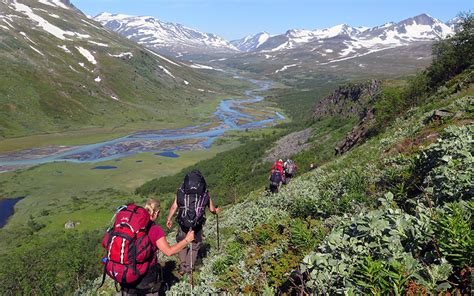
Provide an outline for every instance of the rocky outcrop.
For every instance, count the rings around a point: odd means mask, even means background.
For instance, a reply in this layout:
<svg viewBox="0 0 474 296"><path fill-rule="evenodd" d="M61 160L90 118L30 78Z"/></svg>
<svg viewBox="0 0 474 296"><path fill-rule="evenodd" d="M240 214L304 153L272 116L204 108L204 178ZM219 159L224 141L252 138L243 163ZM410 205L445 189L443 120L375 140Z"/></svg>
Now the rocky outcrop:
<svg viewBox="0 0 474 296"><path fill-rule="evenodd" d="M359 84L351 84L340 87L327 97L318 103L314 110L313 115L313 120L321 120L328 117L332 117L336 116L342 118L355 118L360 121L353 129L335 148L335 154L343 154L364 140L370 130L374 117L374 111L373 106L379 96L381 88L381 82L377 80L374 80Z"/></svg>
<svg viewBox="0 0 474 296"><path fill-rule="evenodd" d="M327 117L336 116L347 118L353 117L357 117L361 120L367 116L368 111L368 107L372 106L379 94L381 86L381 82L377 80L373 80L368 82L357 84L353 84L345 85L340 87L327 97L320 101L316 106L313 112L313 120L320 120Z"/></svg>
<svg viewBox="0 0 474 296"><path fill-rule="evenodd" d="M278 158L284 159L288 158L304 150L310 149L311 145L308 141L312 134L312 130L313 129L310 128L297 132L292 133L284 137L277 141L275 147L268 151L264 160L266 162L275 162Z"/></svg>
<svg viewBox="0 0 474 296"><path fill-rule="evenodd" d="M349 134L347 134L343 141L340 142L335 148L335 155L341 155L348 151L353 147L362 142L366 137L369 131L373 121L374 115L373 108L369 108L367 112L365 117L357 124Z"/></svg>

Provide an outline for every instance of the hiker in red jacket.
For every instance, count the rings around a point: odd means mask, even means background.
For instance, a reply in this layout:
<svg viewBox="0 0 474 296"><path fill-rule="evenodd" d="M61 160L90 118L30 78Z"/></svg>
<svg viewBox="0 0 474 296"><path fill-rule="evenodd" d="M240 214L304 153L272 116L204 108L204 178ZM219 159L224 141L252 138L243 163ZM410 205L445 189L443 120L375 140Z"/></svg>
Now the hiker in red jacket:
<svg viewBox="0 0 474 296"><path fill-rule="evenodd" d="M283 166L284 164L282 159L279 159L279 160L275 162L275 163L272 167L272 171L274 170L278 170L283 177L283 173L284 169Z"/></svg>
<svg viewBox="0 0 474 296"><path fill-rule="evenodd" d="M269 188L270 192L275 193L279 192L279 191L281 184L285 182L285 177L282 159L278 159L272 167L269 178L270 184Z"/></svg>

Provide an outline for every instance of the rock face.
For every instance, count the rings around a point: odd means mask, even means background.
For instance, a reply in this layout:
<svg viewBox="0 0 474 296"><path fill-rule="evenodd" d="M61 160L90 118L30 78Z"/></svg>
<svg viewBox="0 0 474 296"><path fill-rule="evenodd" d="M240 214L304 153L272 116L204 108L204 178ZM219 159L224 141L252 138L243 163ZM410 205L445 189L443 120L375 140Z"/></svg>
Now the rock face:
<svg viewBox="0 0 474 296"><path fill-rule="evenodd" d="M374 115L373 108L370 107L367 112L366 116L362 120L348 135L346 135L345 139L341 142L335 147L335 155L341 155L348 151L353 147L364 140L370 129L372 123L372 119L374 119Z"/></svg>
<svg viewBox="0 0 474 296"><path fill-rule="evenodd" d="M330 95L319 102L316 106L313 112L313 120L320 120L327 117L336 116L347 118L354 117L358 117L360 121L367 116L369 107L375 102L380 91L381 82L377 80L374 80L359 84L351 84L340 87Z"/></svg>
<svg viewBox="0 0 474 296"><path fill-rule="evenodd" d="M304 150L308 149L312 146L308 143L307 143L312 134L312 130L313 129L310 128L297 132L292 133L284 137L277 141L276 146L271 149L267 154L264 160L266 162L274 162L280 158L285 159L290 157Z"/></svg>
<svg viewBox="0 0 474 296"><path fill-rule="evenodd" d="M355 118L360 121L345 138L343 141L336 145L335 150L335 154L343 154L359 143L363 141L369 131L374 118L374 111L373 106L379 95L381 87L381 82L377 80L373 80L368 82L359 84L352 84L340 87L327 97L318 103L314 110L313 115L313 120L320 120L329 117L336 116L346 118Z"/></svg>

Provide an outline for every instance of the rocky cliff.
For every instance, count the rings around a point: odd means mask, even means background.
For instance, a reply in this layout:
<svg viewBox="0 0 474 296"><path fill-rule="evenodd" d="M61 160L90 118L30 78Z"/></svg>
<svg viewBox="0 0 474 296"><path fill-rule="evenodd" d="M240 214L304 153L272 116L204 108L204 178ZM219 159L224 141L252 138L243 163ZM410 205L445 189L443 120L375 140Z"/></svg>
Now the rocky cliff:
<svg viewBox="0 0 474 296"><path fill-rule="evenodd" d="M327 97L320 101L316 106L313 113L313 120L320 120L330 117L341 117L347 119L352 118L356 118L359 122L353 129L335 148L335 154L343 154L362 141L366 137L372 123L374 116L373 106L379 96L381 88L381 82L377 80L373 80L364 83L356 84L351 84L340 87Z"/></svg>

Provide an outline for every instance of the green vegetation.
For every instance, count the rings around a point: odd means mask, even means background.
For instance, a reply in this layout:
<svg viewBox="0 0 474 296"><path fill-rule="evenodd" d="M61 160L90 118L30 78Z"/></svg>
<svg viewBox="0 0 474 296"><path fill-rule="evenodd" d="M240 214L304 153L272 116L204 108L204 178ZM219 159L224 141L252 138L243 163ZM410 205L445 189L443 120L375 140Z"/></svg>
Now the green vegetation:
<svg viewBox="0 0 474 296"><path fill-rule="evenodd" d="M403 115L393 116L389 124L379 119L378 133L364 143L345 154L294 180L277 195L267 196L256 191L250 193L241 203L227 207L220 216L221 239L226 247L219 252L215 248L215 220L209 219L205 232L207 242L211 245L211 249L194 281L194 292L198 294L229 293L280 294L334 294L411 295L444 293L469 294L474 238L472 213L473 163L473 84L474 71L472 64L461 73L448 77L437 89L427 87L433 83L429 77L422 83L409 82L407 88L385 90L385 98L389 97L393 104L397 101L410 103ZM183 294L191 288L183 281L171 288L171 294ZM434 110L448 110L450 115L440 119L433 117ZM414 93L417 99L411 103ZM319 158L316 151L313 159Z"/></svg>
<svg viewBox="0 0 474 296"><path fill-rule="evenodd" d="M88 280L101 274L101 270L98 264L103 253L101 242L103 231L79 231L59 231L50 234L51 236L32 236L22 244L10 249L7 254L1 254L8 260L3 260L0 264L0 278L2 295L71 295ZM9 239L18 233L4 236ZM12 243L18 240L11 240Z"/></svg>
<svg viewBox="0 0 474 296"><path fill-rule="evenodd" d="M188 66L159 57L124 37L100 28L78 11L48 7L48 11L53 12L61 17L55 19L47 13L36 11L51 23L67 30L89 35L90 41L95 40L107 45L106 47L93 44L84 39L68 40L61 41L42 30L36 30L29 18L15 10L6 3L0 3L1 9L5 14L17 16L14 30L3 31L2 41L0 45L0 67L5 70L0 72L0 139L92 129L111 129L123 127L130 129L141 125L151 129L154 125L176 127L205 123L224 95L240 96L243 90L249 87L249 83L221 73L198 71ZM95 57L95 64L88 60L78 51L79 46L86 49ZM25 0L31 8L44 7L37 1ZM28 40L32 40L41 51L41 55L33 50ZM131 53L130 57L115 57L125 52Z"/></svg>
<svg viewBox="0 0 474 296"><path fill-rule="evenodd" d="M452 92L456 92L465 87L462 83L469 85L470 81L454 80L450 82L443 88L438 88L447 82L455 76L460 74L474 64L474 21L472 15L466 14L460 16L464 19L460 24L460 31L453 36L438 42L433 47L433 61L428 67L410 79L405 87L386 87L381 98L375 105L377 124L378 128L383 127L393 122L397 117L401 116L412 107L426 103L434 93L439 92L438 97L446 96L446 88L450 87Z"/></svg>
<svg viewBox="0 0 474 296"><path fill-rule="evenodd" d="M157 156L151 153L142 154L113 161L104 162L100 165L113 165L119 167L114 170L92 170L97 164L52 163L10 173L0 174L0 193L1 197L27 196L15 206L15 213L4 228L0 229L0 255L7 259L0 262L0 294L5 295L27 294L32 295L71 295L88 281L97 277L102 273L100 261L103 250L100 244L104 232L117 206L133 201L139 204L144 202L143 198L132 194L133 189L153 177L176 173L182 168L206 158L213 157L216 153L233 147L235 142L222 145L216 145L209 151L200 151L178 152L180 158L170 158ZM64 229L67 221L76 223L75 229Z"/></svg>
<svg viewBox="0 0 474 296"><path fill-rule="evenodd" d="M0 176L1 193L6 196L29 196L18 204L16 213L6 228L1 230L0 255L11 259L0 262L0 294L71 294L78 291L94 295L100 269L101 237L115 207L129 201L141 202L148 196L160 198L163 209L167 209L185 173L196 166L206 176L212 195L224 209L219 220L222 250L216 248L216 219L209 215L205 231L206 244L210 249L195 277L193 291L198 295L237 293L272 295L279 294L337 294L410 295L448 293L468 294L474 244L473 205L473 93L474 71L471 58L467 64L457 55L472 53L472 42L459 42L473 37L462 32L435 48L435 59L432 66L401 85L385 84L380 100L376 104L375 134L339 158L334 155L334 147L358 122L358 118L333 115L316 122L310 122L310 99L325 92L314 88L291 95L306 110L302 113L282 100L290 94L281 89L272 94L275 103L285 106L296 122L265 131L249 131L218 141L222 145L200 154L183 153L179 159L162 159L150 154L143 154L122 160L117 171L90 171L91 165L49 164ZM308 163L317 163L319 167L294 179L278 194L269 196L262 191L267 181L269 164L261 161L272 144L283 135L308 125L313 129L312 148L293 157L303 172ZM172 294L183 295L192 289L184 279L170 289ZM446 108L451 115L444 118L433 118L433 111ZM133 66L140 74L147 75L146 59ZM62 225L69 220L81 223L72 230L64 230ZM113 294L113 287L108 284L100 293ZM439 70L441 66L450 69L444 77ZM301 85L311 85L312 79L305 79ZM468 16L466 24L472 24L472 16ZM241 146L235 147L237 137ZM153 177L159 178L142 184Z"/></svg>
<svg viewBox="0 0 474 296"><path fill-rule="evenodd" d="M177 174L152 180L137 189L134 193L146 196L167 194L174 196L186 173L194 168L198 168L206 178L207 185L211 190L211 195L217 199L218 204L227 204L237 202L237 197L261 187L267 181L269 170L269 164L258 161L271 146L278 137L281 132L270 135L260 134L261 139L244 139L242 145L229 151L221 152L211 159L201 161L192 166L187 167ZM175 199L171 196L171 200Z"/></svg>

